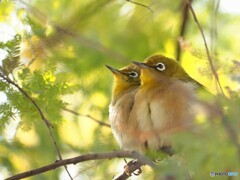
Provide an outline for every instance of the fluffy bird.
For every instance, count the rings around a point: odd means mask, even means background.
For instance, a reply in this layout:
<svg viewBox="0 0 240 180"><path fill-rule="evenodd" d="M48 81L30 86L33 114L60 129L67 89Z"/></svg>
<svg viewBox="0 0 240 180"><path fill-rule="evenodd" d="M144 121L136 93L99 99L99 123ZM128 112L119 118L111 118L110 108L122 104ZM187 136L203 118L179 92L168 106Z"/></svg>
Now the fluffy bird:
<svg viewBox="0 0 240 180"><path fill-rule="evenodd" d="M195 107L200 103L197 97L197 90L203 88L203 86L188 75L177 61L161 55L155 55L147 58L143 63L139 62L132 62L135 64L141 69L141 86L135 91L134 104L129 115L128 122L133 122L135 130L132 137L137 137L139 145L134 147L137 151L143 152L148 149L156 151L160 150L169 149L171 145L169 136L174 132L191 127L194 117L195 119L196 111Z"/></svg>
<svg viewBox="0 0 240 180"><path fill-rule="evenodd" d="M131 112L134 102L135 95L140 85L140 68L133 64L131 64L119 70L107 65L105 66L114 74L114 80L112 92L112 98L111 102L109 106L109 117L112 130L115 138L122 149L127 150L138 150L140 146L140 143L136 133L136 122L132 121L129 121L129 115Z"/></svg>

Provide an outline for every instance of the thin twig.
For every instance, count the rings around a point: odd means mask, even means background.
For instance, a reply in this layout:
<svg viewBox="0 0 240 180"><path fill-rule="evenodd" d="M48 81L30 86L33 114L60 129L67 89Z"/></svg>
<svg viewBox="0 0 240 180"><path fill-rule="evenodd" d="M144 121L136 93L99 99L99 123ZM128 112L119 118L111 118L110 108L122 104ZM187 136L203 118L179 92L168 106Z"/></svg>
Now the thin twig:
<svg viewBox="0 0 240 180"><path fill-rule="evenodd" d="M218 75L213 64L212 58L211 58L209 50L205 36L203 32L203 30L199 22L191 4L190 0L186 0L187 3L193 16L194 20L196 23L201 33L204 43L204 44L206 51L209 63L210 63L211 70L214 76L214 77L216 80L222 94L225 95L223 91L222 87L220 83Z"/></svg>
<svg viewBox="0 0 240 180"><path fill-rule="evenodd" d="M59 159L62 160L62 156L61 155L60 150L57 144L56 139L55 139L53 134L51 128L53 128L53 126L47 119L44 115L42 111L38 105L36 101L34 101L32 97L24 90L17 84L9 78L0 73L0 77L10 84L14 86L28 99L29 99L34 106L37 110L40 115L42 120L43 120L46 125L48 129L52 140L58 155ZM73 179L70 174L66 166L64 166L66 171L68 174L71 180L73 180Z"/></svg>
<svg viewBox="0 0 240 180"><path fill-rule="evenodd" d="M86 117L92 120L102 126L109 127L109 128L112 127L108 124L99 120L98 120L95 118L89 115L84 115L72 110L66 108L62 108L63 110L71 113L78 116L85 117Z"/></svg>
<svg viewBox="0 0 240 180"><path fill-rule="evenodd" d="M26 91L22 89L19 85L14 82L9 78L4 76L4 75L0 73L0 77L6 81L10 84L11 84L17 88L24 96L28 98L37 110L40 115L42 119L48 127L53 128L53 126L45 117L43 113L38 105Z"/></svg>
<svg viewBox="0 0 240 180"><path fill-rule="evenodd" d="M179 37L182 38L184 37L185 32L187 24L189 17L188 19L189 15L188 10L189 9L188 4L184 3L184 0L182 0L181 6L185 6L182 9L182 22L180 28L180 33ZM180 43L178 40L176 46L176 60L179 61L180 61L181 51ZM193 1L191 0L190 0L191 2Z"/></svg>
<svg viewBox="0 0 240 180"><path fill-rule="evenodd" d="M218 35L217 28L218 12L220 4L220 0L213 0L212 3L212 7L213 11L211 15L211 21L210 25L211 23L210 32L210 49L213 55L216 56L217 56L216 45L217 33Z"/></svg>
<svg viewBox="0 0 240 180"><path fill-rule="evenodd" d="M198 20L189 0L186 0L189 6L191 11L194 18L194 20L197 24L203 38L205 47L206 49L207 55L211 68L213 74L217 82L223 96L224 95L226 97L224 93L219 80L218 75L214 67L212 59L210 55L210 54L206 40L206 39L203 32L202 28ZM222 119L222 124L223 122L224 127L228 133L233 143L237 148L237 153L239 157L239 162L240 160L240 146L238 140L238 136L236 132L231 126L228 120L223 116L221 119Z"/></svg>
<svg viewBox="0 0 240 180"><path fill-rule="evenodd" d="M70 164L74 164L74 165L78 163L93 160L100 160L104 159L121 158L128 158L137 159L140 163L141 161L141 166L143 165L147 165L153 168L155 167L155 164L150 160L146 157L142 155L137 152L125 151L116 151L112 152L100 153L87 154L79 156L72 158L56 161L56 162L42 167L18 174L8 178L5 180L16 180L24 178L29 177L58 168L62 166L65 166Z"/></svg>
<svg viewBox="0 0 240 180"><path fill-rule="evenodd" d="M210 51L212 55L212 59L215 60L217 60L217 54L218 56L216 47L217 43L216 45L217 39L217 24L218 16L217 18L220 2L220 0L217 0L217 3L216 0L213 0L212 3L213 8L212 6L212 8L213 10L211 14L211 18L210 22L211 20L210 27ZM216 81L215 83L216 87L218 86Z"/></svg>
<svg viewBox="0 0 240 180"><path fill-rule="evenodd" d="M135 1L129 0L125 0L129 2L143 7L146 8L152 13L154 12L149 6L139 3Z"/></svg>

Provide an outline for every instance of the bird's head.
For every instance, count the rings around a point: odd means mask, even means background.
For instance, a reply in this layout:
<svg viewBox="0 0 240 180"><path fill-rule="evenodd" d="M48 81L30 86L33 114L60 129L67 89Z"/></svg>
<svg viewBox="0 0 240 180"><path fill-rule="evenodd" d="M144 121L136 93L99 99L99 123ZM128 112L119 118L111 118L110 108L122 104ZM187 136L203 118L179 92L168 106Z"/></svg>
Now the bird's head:
<svg viewBox="0 0 240 180"><path fill-rule="evenodd" d="M113 96L117 96L122 94L123 93L127 90L131 88L137 87L141 84L140 81L140 74L141 70L140 69L137 65L133 64L131 64L129 65L124 67L120 69L119 70L107 65L106 66L113 74L114 75L113 94Z"/></svg>
<svg viewBox="0 0 240 180"><path fill-rule="evenodd" d="M151 56L145 59L143 63L137 62L132 62L137 65L141 68L141 79L142 83L145 83L154 82L158 80L165 79L169 79L167 78L181 80L185 81L189 81L192 79L191 78L185 71L178 62L170 58L166 57L162 55L153 55L155 56Z"/></svg>

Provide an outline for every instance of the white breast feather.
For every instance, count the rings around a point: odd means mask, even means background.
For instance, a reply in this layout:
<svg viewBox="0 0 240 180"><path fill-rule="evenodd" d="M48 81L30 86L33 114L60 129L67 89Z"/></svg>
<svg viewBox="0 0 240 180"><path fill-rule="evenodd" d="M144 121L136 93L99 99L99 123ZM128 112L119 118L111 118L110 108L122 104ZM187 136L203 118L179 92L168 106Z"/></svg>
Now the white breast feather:
<svg viewBox="0 0 240 180"><path fill-rule="evenodd" d="M131 108L133 104L136 91L136 90L132 91L128 92L130 93L125 93L122 97L121 96L113 106L112 102L109 107L109 116L113 134L118 143L122 149L129 150L137 150L141 151L140 146L139 148L140 145L136 137L129 134L128 133L128 128L131 129L132 127L127 126L129 115L131 111Z"/></svg>

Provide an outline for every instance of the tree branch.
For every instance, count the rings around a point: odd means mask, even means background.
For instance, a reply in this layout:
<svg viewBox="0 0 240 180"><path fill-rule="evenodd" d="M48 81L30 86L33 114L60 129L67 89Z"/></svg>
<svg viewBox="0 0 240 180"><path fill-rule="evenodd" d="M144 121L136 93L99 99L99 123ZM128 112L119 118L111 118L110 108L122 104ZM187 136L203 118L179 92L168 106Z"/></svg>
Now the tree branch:
<svg viewBox="0 0 240 180"><path fill-rule="evenodd" d="M189 0L186 0L189 6L195 22L196 22L201 33L204 43L207 54L208 60L210 64L212 72L215 78L223 96L225 96L224 92L223 91L222 87L219 80L218 75L214 67L212 59L210 55L210 54L206 40L205 36L203 32L203 30L199 22L195 13ZM222 122L225 129L229 135L233 143L236 147L237 149L237 153L239 157L239 162L240 160L240 146L238 142L238 136L236 132L231 126L231 125L227 119L223 116L222 117Z"/></svg>
<svg viewBox="0 0 240 180"><path fill-rule="evenodd" d="M180 28L180 32L179 36L180 38L184 36L187 24L189 17L188 19L189 15L189 10L188 12L189 7L187 3L184 3L184 0L182 0L182 4L181 2L182 8L182 22ZM179 61L180 61L181 51L181 47L179 41L177 41L176 48L176 60ZM192 2L192 0L189 1Z"/></svg>
<svg viewBox="0 0 240 180"><path fill-rule="evenodd" d="M42 111L38 105L28 93L24 90L16 83L9 78L5 76L1 73L0 72L0 77L7 82L12 85L16 87L26 98L30 100L30 101L37 110L40 115L42 120L43 120L46 125L48 129L52 140L58 155L59 159L62 160L62 156L61 155L60 150L54 137L52 132L51 128L53 128L53 126L47 119L44 115ZM73 179L70 174L66 166L65 167L66 171L68 174L71 180L72 179Z"/></svg>
<svg viewBox="0 0 240 180"><path fill-rule="evenodd" d="M92 120L102 126L109 127L109 128L112 127L108 124L99 120L98 120L95 118L89 115L84 115L74 111L66 108L62 108L63 110L73 114L77 116L86 117Z"/></svg>
<svg viewBox="0 0 240 180"><path fill-rule="evenodd" d="M148 6L138 2L130 0L125 0L136 5L141 6L147 9L152 13L153 13L153 10Z"/></svg>
<svg viewBox="0 0 240 180"><path fill-rule="evenodd" d="M217 28L218 12L220 4L220 0L216 0L212 1L212 7L213 11L211 15L211 21L210 25L211 23L210 30L210 49L211 51L215 58L216 55L217 57L216 43L217 43L216 39L217 41L217 34L218 36Z"/></svg>
<svg viewBox="0 0 240 180"><path fill-rule="evenodd" d="M216 79L218 85L222 94L225 95L223 91L222 87L220 83L218 75L213 64L212 58L211 58L209 50L205 36L203 32L203 30L198 20L194 10L191 4L190 0L186 0L187 3L193 16L194 20L196 23L199 29L203 39L205 48L206 50L207 55L209 63L210 63L211 70L215 79Z"/></svg>
<svg viewBox="0 0 240 180"><path fill-rule="evenodd" d="M10 84L16 87L24 96L28 98L37 110L40 115L42 119L48 127L53 128L53 126L45 117L43 113L38 105L27 92L22 89L19 85L14 82L9 78L0 73L0 77Z"/></svg>
<svg viewBox="0 0 240 180"><path fill-rule="evenodd" d="M104 159L121 158L129 158L136 159L142 164L139 166L147 165L154 168L155 166L155 164L150 160L146 157L142 155L137 152L123 151L115 151L113 152L99 153L87 154L79 156L72 158L61 160L56 161L56 162L42 167L18 174L14 176L8 178L5 180L16 180L32 176L43 173L48 171L53 170L62 166L65 166L70 164L74 164L74 165L78 163L93 160L100 160Z"/></svg>

